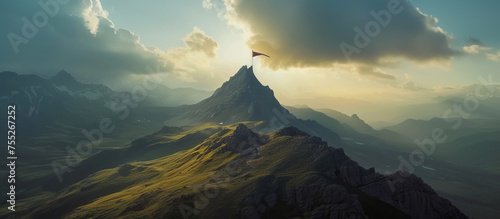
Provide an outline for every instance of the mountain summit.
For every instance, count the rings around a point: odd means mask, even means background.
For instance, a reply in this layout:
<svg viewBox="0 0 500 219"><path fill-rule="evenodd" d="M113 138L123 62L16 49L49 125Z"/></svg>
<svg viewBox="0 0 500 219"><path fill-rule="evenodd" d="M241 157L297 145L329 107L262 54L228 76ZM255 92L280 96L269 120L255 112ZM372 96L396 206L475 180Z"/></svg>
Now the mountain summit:
<svg viewBox="0 0 500 219"><path fill-rule="evenodd" d="M230 103L248 103L250 102L258 104L271 104L276 107L280 107L281 106L274 96L274 92L267 86L263 86L260 82L255 76L252 67L248 68L244 65L240 70L219 88L218 88L210 98L206 99L206 102L225 102L230 101Z"/></svg>
<svg viewBox="0 0 500 219"><path fill-rule="evenodd" d="M186 112L176 119L174 123L186 125L187 124L194 124L202 122L212 122L228 124L243 121L269 121L275 116L273 111L283 112L284 109L275 97L273 91L267 86L263 86L255 76L252 67L248 68L244 65L239 71L214 92L212 96L194 105Z"/></svg>
<svg viewBox="0 0 500 219"><path fill-rule="evenodd" d="M211 122L222 124L230 124L248 121L260 121L264 122L261 127L254 129L261 132L270 132L286 126L294 126L312 135L321 137L331 144L337 144L341 142L339 136L334 132L311 120L304 120L298 119L282 106L275 97L273 91L267 86L263 86L256 77L252 67L243 66L242 68L219 88L214 92L212 96L196 104L192 105L179 107L176 115L165 123L170 126L176 126L193 125Z"/></svg>
<svg viewBox="0 0 500 219"><path fill-rule="evenodd" d="M55 83L64 85L73 86L79 86L80 84L81 83L77 82L75 78L70 74L64 70L62 70L59 72L51 78L51 81L55 82Z"/></svg>

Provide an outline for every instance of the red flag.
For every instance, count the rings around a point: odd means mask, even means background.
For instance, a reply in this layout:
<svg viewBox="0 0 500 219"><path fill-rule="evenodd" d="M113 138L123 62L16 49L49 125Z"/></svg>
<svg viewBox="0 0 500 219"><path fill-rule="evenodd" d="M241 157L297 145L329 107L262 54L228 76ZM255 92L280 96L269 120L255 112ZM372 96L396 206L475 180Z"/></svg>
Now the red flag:
<svg viewBox="0 0 500 219"><path fill-rule="evenodd" d="M271 57L267 55L262 53L256 52L252 50L252 58L258 56L262 56L260 55L265 56L269 58Z"/></svg>

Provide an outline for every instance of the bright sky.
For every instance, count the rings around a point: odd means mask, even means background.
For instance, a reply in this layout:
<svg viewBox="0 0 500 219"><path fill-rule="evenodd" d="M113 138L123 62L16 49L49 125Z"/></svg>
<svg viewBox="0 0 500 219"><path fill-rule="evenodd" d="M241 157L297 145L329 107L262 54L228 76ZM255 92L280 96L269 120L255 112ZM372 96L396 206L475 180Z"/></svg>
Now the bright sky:
<svg viewBox="0 0 500 219"><path fill-rule="evenodd" d="M191 31L193 26L197 26L219 43L218 55L220 60L229 61L233 67L248 63L248 47L245 43L242 31L228 24L226 19L216 14L224 13L223 9L215 8L209 9L203 8L199 1L186 1L181 4L156 0L141 2L129 0L110 0L103 2L103 8L109 11L109 18L114 22L116 26L128 29L141 36L141 40L144 44L166 49L182 46L182 37ZM380 81L363 78L349 73L343 73L332 68L319 68L291 69L274 71L261 66L256 73L263 82L270 85L281 96L286 99L325 96L336 96L359 99L368 95L371 101L374 98L396 100L400 99L407 100L408 92L395 90L402 96L393 96L394 88ZM472 38L479 39L486 47L490 47L494 50L500 50L500 23L492 21L500 19L498 12L500 4L495 1L485 1L473 2L464 0L454 1L412 0L412 4L426 14L439 19L438 26L451 35L450 47L457 49L472 45L467 39ZM446 86L456 86L477 83L477 73L494 73L500 63L488 59L483 55L464 55L453 58L448 66L431 66L404 61L398 67L383 69L389 73L400 77L400 84L410 81L416 85L428 89ZM137 8L146 8L147 13L137 13ZM227 76L234 72L230 71L221 74ZM301 104L292 100L285 100L295 104ZM216 88L219 84L215 83L212 88Z"/></svg>
<svg viewBox="0 0 500 219"><path fill-rule="evenodd" d="M251 65L250 49L269 54L271 58L255 58L255 73L262 83L270 86L283 104L292 105L306 104L312 107L333 107L332 102L356 105L360 102L371 102L379 104L403 104L425 102L451 88L478 83L478 76L491 74L499 82L500 56L500 2L492 0L475 1L465 0L412 0L408 2L395 0L312 1L220 0L191 0L175 1L153 0L142 1L136 0L82 0L60 5L59 9L32 39L22 35L23 17L33 20L33 15L42 10L36 1L26 2L9 2L0 10L3 36L13 33L28 40L13 47L12 38L7 37L0 45L2 50L0 68L27 74L51 75L63 68L82 81L106 84L117 89L128 87L144 75L147 66L158 66L167 87L193 87L206 90L216 89L243 65ZM355 26L366 33L365 25L378 20L370 12L376 12L384 21L383 10L392 14L386 27L378 23L380 29L364 48L357 46ZM340 45L344 42L359 49L359 53L352 53L348 62ZM392 2L394 11L401 6L401 11L394 13L389 10Z"/></svg>

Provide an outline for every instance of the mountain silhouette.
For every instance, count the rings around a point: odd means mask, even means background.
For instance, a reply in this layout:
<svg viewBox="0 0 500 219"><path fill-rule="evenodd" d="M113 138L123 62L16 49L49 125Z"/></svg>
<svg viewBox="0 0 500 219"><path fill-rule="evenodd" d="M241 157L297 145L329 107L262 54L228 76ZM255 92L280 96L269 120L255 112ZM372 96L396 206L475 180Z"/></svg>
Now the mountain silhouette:
<svg viewBox="0 0 500 219"><path fill-rule="evenodd" d="M179 117L171 121L175 123L184 125L205 122L212 122L228 124L243 121L270 121L275 115L273 111L289 113L281 105L275 97L273 91L267 86L263 86L255 76L252 67L248 68L244 65L239 71L214 92L212 96L192 106L192 109L184 113Z"/></svg>
<svg viewBox="0 0 500 219"><path fill-rule="evenodd" d="M70 86L80 86L81 84L70 74L64 70L62 70L59 72L51 78L51 81L56 83Z"/></svg>

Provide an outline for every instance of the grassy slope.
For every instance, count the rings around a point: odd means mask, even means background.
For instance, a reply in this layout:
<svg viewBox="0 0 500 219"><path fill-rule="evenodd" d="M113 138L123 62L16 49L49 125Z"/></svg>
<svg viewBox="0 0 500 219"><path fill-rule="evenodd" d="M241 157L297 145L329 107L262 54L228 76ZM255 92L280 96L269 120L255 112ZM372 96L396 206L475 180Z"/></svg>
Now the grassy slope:
<svg viewBox="0 0 500 219"><path fill-rule="evenodd" d="M224 130L210 137L203 143L191 149L152 161L142 162L136 162L123 166L100 171L58 193L34 210L28 210L21 212L32 216L45 217L64 216L70 218L114 218L119 217L126 218L161 217L172 218L180 218L181 214L178 208L179 204L192 202L197 192L213 187L211 191L218 191L214 198L209 200L207 206L199 209L198 216L202 218L207 217L218 218L237 213L238 203L250 193L267 185L285 183L287 189L301 185L308 179L329 168L329 164L321 165L311 162L314 158L313 150L315 146L304 146L311 138L307 136L299 136L295 137L270 135L270 142L261 147L259 151L260 157L249 161L242 159L237 159L240 154L222 150L226 143L214 150L208 148L231 135L232 131ZM350 193L358 194L363 205L367 209L367 213L374 215L381 209L391 213L400 213L387 204L361 194L356 188L348 188ZM241 170L236 174L219 177L214 184L214 177L226 173L228 163L234 160L239 160L239 164L235 169ZM278 202L277 209L293 209L293 206L288 206ZM231 126L225 129L235 129ZM342 183L332 181L329 183ZM294 210L289 213L294 215Z"/></svg>

